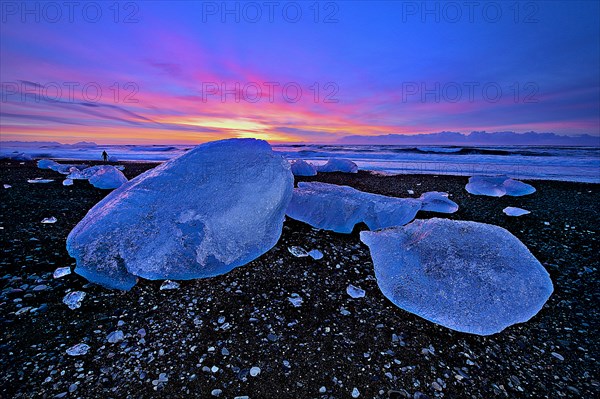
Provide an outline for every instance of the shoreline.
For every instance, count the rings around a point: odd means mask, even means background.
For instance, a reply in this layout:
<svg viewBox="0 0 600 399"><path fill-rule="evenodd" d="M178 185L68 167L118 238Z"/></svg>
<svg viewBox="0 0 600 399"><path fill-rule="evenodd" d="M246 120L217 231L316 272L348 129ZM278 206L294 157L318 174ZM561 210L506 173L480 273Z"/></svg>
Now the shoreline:
<svg viewBox="0 0 600 399"><path fill-rule="evenodd" d="M281 398L345 398L357 387L361 398L507 397L516 398L594 397L600 394L597 335L598 331L598 236L600 228L599 184L524 179L538 189L532 196L495 198L472 196L463 189L468 177L444 175L408 175L378 176L362 170L358 174L322 173L314 177L296 177L296 181L317 181L348 185L364 191L399 197L418 197L425 191L447 191L460 208L454 215L419 212L416 218L443 217L494 224L507 229L528 247L550 274L555 291L542 310L530 321L512 326L498 334L484 337L460 333L435 325L392 305L378 290L368 249L358 238L359 226L349 235L320 231L288 217L278 244L256 260L225 275L207 279L182 281L179 290L159 291L160 281L141 280L132 290L124 293L99 287L74 274L55 280L51 275L55 268L74 265L65 248L66 235L92 206L111 191L96 189L85 181L75 181L73 186L62 186L60 173L36 168L35 162L1 161L0 181L13 187L2 190L1 221L3 238L0 359L5 368L0 379L2 397L52 397L66 393L65 397L210 397L215 388L222 391L220 397ZM69 290L82 290L88 293L81 308L71 311L61 300ZM292 257L287 248L295 245L323 251L323 260ZM128 179L157 164L123 161ZM82 341L92 347L86 356L68 357L66 349ZM517 206L530 210L532 214L512 219L501 212L505 206ZM349 283L365 289L366 297L354 300L344 292ZM126 339L116 344L106 342L108 333L121 329ZM56 179L49 184L28 184L26 179L37 177ZM302 306L294 308L288 299L295 292L303 298ZM42 217L54 216L59 220L53 225L40 224ZM251 367L261 367L261 373L254 378L248 374ZM14 315L21 308L43 309ZM168 374L168 383L158 381L161 373Z"/></svg>

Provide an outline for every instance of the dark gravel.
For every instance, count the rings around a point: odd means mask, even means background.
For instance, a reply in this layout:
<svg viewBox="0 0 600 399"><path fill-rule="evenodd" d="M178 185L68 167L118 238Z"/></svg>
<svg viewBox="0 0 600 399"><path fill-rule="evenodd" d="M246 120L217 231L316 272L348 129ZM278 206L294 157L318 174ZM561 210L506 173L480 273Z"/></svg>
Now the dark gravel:
<svg viewBox="0 0 600 399"><path fill-rule="evenodd" d="M304 179L351 185L361 190L401 197L433 190L449 192L461 208L456 214L441 217L485 222L503 226L524 242L550 273L556 290L541 312L527 323L513 326L494 336L482 337L450 331L397 308L378 292L367 247L358 241L359 225L350 236L319 231L299 222L287 219L279 244L258 259L223 276L181 283L179 290L159 291L161 282L141 281L130 292L111 291L88 283L75 273L56 280L51 275L56 268L75 265L64 248L67 234L94 204L108 193L79 180L71 187L61 186L62 176L53 171L36 169L34 162L1 162L0 184L11 184L12 188L0 188L2 239L0 314L0 398L80 398L196 397L305 398L348 398L355 387L363 398L564 398L591 398L600 395L598 360L598 236L600 229L599 185L542 181L531 182L539 191L527 197L488 198L469 195L464 189L467 177L413 175L389 177L360 172L356 175L326 174ZM65 294L75 289L87 292L81 308L72 311L61 302ZM292 256L287 248L295 245L324 252L320 261ZM533 213L519 218L507 218L501 210L508 205L526 208ZM127 162L124 173L131 178L154 165ZM72 358L65 351L79 342L91 346L87 355ZM350 282L366 291L366 297L352 300L345 291ZM125 340L108 344L107 334L120 329ZM25 180L37 177L55 178L52 184L30 184ZM302 306L294 307L288 299L294 292L303 298ZM56 224L40 224L43 217L56 216ZM259 367L261 373L252 378L250 368ZM420 212L419 219L435 215Z"/></svg>

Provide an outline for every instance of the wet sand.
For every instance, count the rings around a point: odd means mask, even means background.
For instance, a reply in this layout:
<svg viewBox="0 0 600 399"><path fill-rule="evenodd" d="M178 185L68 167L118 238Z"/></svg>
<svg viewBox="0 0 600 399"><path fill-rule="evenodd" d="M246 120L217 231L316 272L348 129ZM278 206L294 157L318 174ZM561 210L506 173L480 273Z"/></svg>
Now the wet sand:
<svg viewBox="0 0 600 399"><path fill-rule="evenodd" d="M359 226L349 235L319 231L297 221L286 219L281 239L272 250L251 263L220 277L183 282L177 291L159 291L160 281L141 281L127 293L101 288L74 274L56 280L51 277L55 268L74 265L65 248L65 237L90 208L108 193L80 180L68 187L61 185L62 175L52 171L37 169L34 162L1 161L0 184L11 184L12 188L0 190L2 248L0 310L0 398L47 398L60 397L103 398L174 397L325 398L348 398L355 387L363 398L564 398L590 398L600 395L598 353L598 235L600 231L599 184L529 181L538 191L530 196L496 198L473 196L464 191L467 177L418 175L378 176L362 171L355 175L334 173L299 179L349 185L364 191L400 197L417 197L425 191L448 191L461 208L453 216L420 212L416 218L442 217L491 223L505 228L523 241L549 272L556 290L539 314L527 323L515 325L494 336L482 337L451 331L395 307L378 291L368 250L358 239ZM61 302L65 294L73 289L87 292L81 308L72 311ZM287 249L295 245L323 251L324 259L296 258ZM512 219L501 212L506 205L529 209L532 214ZM91 347L86 356L67 356L66 349L82 341ZM128 179L155 165L125 162ZM345 291L349 283L366 290L366 297L353 300ZM107 334L121 329L126 338L118 343L107 343ZM288 299L294 292L304 298L301 307L294 307ZM28 184L27 179L40 177L56 180L47 184ZM43 217L57 217L56 224L40 224ZM260 367L260 374L253 377L248 373L251 367ZM27 306L29 311L14 314ZM163 372L169 381L158 378Z"/></svg>

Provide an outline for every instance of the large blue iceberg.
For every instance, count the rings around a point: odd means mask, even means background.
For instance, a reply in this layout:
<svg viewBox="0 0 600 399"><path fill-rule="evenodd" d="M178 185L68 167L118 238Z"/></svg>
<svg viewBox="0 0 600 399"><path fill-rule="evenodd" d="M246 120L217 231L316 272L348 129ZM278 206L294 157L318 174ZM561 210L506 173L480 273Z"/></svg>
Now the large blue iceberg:
<svg viewBox="0 0 600 399"><path fill-rule="evenodd" d="M281 234L285 211L292 196L293 178L288 161L274 153L266 141L250 139L230 139L201 145L131 180L112 192L90 210L83 220L72 230L67 239L67 251L78 262L75 272L94 282L111 288L130 289L136 282L137 276L149 279L189 279L207 277L223 274L260 256L274 246Z"/></svg>
<svg viewBox="0 0 600 399"><path fill-rule="evenodd" d="M501 197L505 195L514 196L521 196L531 194L536 191L534 187L528 184L515 180L509 178L505 176L472 176L465 188L468 192L475 195L481 195L497 197Z"/></svg>
<svg viewBox="0 0 600 399"><path fill-rule="evenodd" d="M378 285L384 295L398 307L453 330L482 335L488 335L500 332L508 326L526 321L538 313L553 291L553 285L547 272L524 244L506 230L497 226L481 223L434 218L427 220L417 220L406 226L387 229L375 232L361 231L361 241L369 246L374 265Z"/></svg>
<svg viewBox="0 0 600 399"><path fill-rule="evenodd" d="M287 215L294 219L307 223L314 227L341 233L351 233L356 223L363 222L372 230L393 226L403 225L413 220L416 214L421 208L421 201L417 199L389 197L360 191L351 187L317 182L299 182L298 188L294 189L294 194L287 210Z"/></svg>

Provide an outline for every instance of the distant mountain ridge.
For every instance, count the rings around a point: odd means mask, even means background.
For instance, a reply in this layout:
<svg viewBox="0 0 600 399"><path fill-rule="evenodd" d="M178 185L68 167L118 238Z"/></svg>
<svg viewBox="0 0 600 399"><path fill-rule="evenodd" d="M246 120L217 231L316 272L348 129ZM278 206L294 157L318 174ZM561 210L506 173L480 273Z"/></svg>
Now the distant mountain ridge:
<svg viewBox="0 0 600 399"><path fill-rule="evenodd" d="M373 136L355 135L340 138L336 143L339 144L360 144L383 145L456 145L460 146L467 145L547 145L580 146L600 147L600 137L592 136L588 134L573 136L564 136L553 133L542 133L534 132L518 133L510 131L500 132L496 132L474 131L469 134L464 134L457 132L444 131L436 133L409 135L393 134Z"/></svg>

